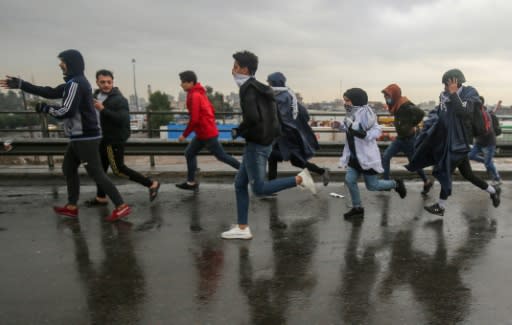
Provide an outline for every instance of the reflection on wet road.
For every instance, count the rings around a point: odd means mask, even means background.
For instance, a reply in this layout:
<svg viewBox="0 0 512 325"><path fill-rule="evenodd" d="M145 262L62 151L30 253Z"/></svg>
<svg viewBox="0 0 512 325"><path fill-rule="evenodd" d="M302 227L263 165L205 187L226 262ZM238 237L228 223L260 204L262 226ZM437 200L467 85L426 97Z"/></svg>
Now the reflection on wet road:
<svg viewBox="0 0 512 325"><path fill-rule="evenodd" d="M280 193L276 199L252 199L249 221L254 237L252 241L223 241L219 236L235 219L235 199L232 184L202 184L200 193L192 193L176 190L173 184L164 184L156 201L149 204L145 190L132 184L119 186L127 202L133 203L134 213L126 221L112 224L101 221L112 207L87 208L81 205L79 220L64 220L52 214L51 206L65 200L66 188L46 186L41 183L31 187L3 187L0 196L0 287L0 324L375 324L399 324L509 323L512 301L507 283L512 267L509 256L512 248L512 222L507 214L511 207L508 183L503 186L502 207L494 209L488 197L466 183L457 183L443 222L429 218L422 206L435 198L422 198L420 183L410 183L408 198L402 201L390 192L377 194L362 191L366 214L361 222L345 222L341 216L347 209L346 200L329 196L330 191L344 193L343 184L334 184L324 189L316 198L296 189ZM81 202L94 194L95 187L83 186Z"/></svg>

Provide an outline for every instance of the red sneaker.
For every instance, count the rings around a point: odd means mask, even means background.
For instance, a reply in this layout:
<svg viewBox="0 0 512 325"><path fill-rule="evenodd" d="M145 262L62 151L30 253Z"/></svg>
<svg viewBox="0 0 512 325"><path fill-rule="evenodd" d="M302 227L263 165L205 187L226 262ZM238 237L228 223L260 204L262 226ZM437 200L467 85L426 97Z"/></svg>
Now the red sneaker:
<svg viewBox="0 0 512 325"><path fill-rule="evenodd" d="M66 204L66 206L58 207L60 206L54 206L53 208L55 213L59 215L68 217L72 218L76 218L78 215L78 208L73 209L69 208Z"/></svg>
<svg viewBox="0 0 512 325"><path fill-rule="evenodd" d="M104 220L112 222L120 219L127 216L131 213L131 207L127 205L123 206L124 207L114 209L111 214Z"/></svg>

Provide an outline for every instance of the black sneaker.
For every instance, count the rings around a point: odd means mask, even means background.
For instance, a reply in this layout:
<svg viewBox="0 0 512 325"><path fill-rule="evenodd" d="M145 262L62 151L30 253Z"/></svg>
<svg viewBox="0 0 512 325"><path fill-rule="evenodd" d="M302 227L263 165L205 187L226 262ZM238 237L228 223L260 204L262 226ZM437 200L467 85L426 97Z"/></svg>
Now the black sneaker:
<svg viewBox="0 0 512 325"><path fill-rule="evenodd" d="M490 197L492 201L494 207L498 207L500 204L500 199L501 189L499 186L495 186L495 192L494 194L490 194Z"/></svg>
<svg viewBox="0 0 512 325"><path fill-rule="evenodd" d="M176 187L177 187L181 189L194 191L198 191L199 187L199 185L200 184L196 183L192 185L191 185L186 182L182 182L184 183L176 184L175 183Z"/></svg>
<svg viewBox="0 0 512 325"><path fill-rule="evenodd" d="M330 169L328 168L324 168L324 173L320 176L322 176L323 185L326 186L329 184L330 180Z"/></svg>
<svg viewBox="0 0 512 325"><path fill-rule="evenodd" d="M362 207L353 207L353 208L343 215L345 220L347 220L359 218L363 218L364 216L364 208Z"/></svg>
<svg viewBox="0 0 512 325"><path fill-rule="evenodd" d="M444 211L446 210L437 203L436 203L430 206L425 206L424 209L430 213L433 214L441 216L444 216Z"/></svg>
<svg viewBox="0 0 512 325"><path fill-rule="evenodd" d="M407 193L407 191L404 183L403 180L399 179L396 179L395 182L396 182L396 186L395 191L399 194L402 199L406 197Z"/></svg>
<svg viewBox="0 0 512 325"><path fill-rule="evenodd" d="M427 183L424 183L422 192L420 193L423 195L427 195L427 194L431 189L433 186L434 182L432 180L428 180Z"/></svg>

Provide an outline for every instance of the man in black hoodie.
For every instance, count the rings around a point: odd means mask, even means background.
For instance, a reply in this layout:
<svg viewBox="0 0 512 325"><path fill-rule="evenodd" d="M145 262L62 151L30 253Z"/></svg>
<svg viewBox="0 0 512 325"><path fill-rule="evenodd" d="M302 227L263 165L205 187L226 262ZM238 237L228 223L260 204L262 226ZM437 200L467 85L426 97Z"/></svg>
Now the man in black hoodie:
<svg viewBox="0 0 512 325"><path fill-rule="evenodd" d="M111 167L112 171L116 176L125 177L146 187L149 189L149 198L152 202L156 197L160 187L160 183L142 175L126 166L124 162L124 154L125 144L130 135L130 119L128 102L117 87L114 87L114 81L113 72L103 69L96 72L96 83L99 88L94 93L94 106L100 114L100 121L102 132L102 140L100 144L100 156L103 168L105 172ZM88 206L106 205L108 201L105 193L100 186L97 186L97 196L85 202Z"/></svg>
<svg viewBox="0 0 512 325"><path fill-rule="evenodd" d="M58 119L62 119L64 132L70 139L64 158L62 169L66 178L68 195L68 204L54 207L54 211L60 215L75 218L79 215L77 204L79 198L80 182L78 171L79 166L82 162L88 174L107 194L116 206L112 213L105 220L114 221L126 216L131 212L131 208L123 200L117 189L102 169L98 147L101 137L97 115L93 106L92 91L90 84L84 75L85 64L81 53L76 50L66 50L57 55L60 60L59 66L63 72L65 83L54 88L37 86L15 77L10 76L0 81L0 86L9 89L21 89L26 92L47 98L54 99L62 98L62 105L49 105L42 103L36 105L36 110L41 113L47 113Z"/></svg>
<svg viewBox="0 0 512 325"><path fill-rule="evenodd" d="M242 136L246 141L241 165L235 179L235 185L238 221L236 225L229 230L222 233L221 237L225 239L252 239L252 234L248 225L248 216L249 202L248 185L250 184L255 195L260 196L269 195L291 187L300 186L316 193L315 185L307 168L296 176L277 179L265 182L266 166L274 141L279 134L279 123L276 106L272 89L256 80L254 76L258 66L258 57L250 52L244 51L233 54L234 62L232 71L235 81L240 88L239 94L243 120L238 128L233 129L233 137Z"/></svg>

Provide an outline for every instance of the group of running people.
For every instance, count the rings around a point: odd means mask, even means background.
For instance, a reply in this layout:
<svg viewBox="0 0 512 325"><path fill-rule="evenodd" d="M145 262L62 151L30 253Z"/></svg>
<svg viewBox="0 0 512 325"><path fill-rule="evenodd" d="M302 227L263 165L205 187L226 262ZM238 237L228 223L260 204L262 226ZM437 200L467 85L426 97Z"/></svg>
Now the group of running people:
<svg viewBox="0 0 512 325"><path fill-rule="evenodd" d="M444 88L440 96L440 104L424 119L425 113L402 94L399 86L393 83L381 91L394 120L397 136L381 156L377 143L382 131L375 113L368 103L368 94L361 88L349 88L343 95L346 114L343 122L334 122L332 127L347 134L340 165L346 168L345 181L353 206L344 215L345 219L363 218L364 212L357 183L361 175L369 191L395 191L404 199L408 193L402 179L390 179L390 160L401 151L409 158L408 170L417 172L423 182L423 194L428 193L434 184L426 175L422 168L433 166L433 176L440 182L441 188L438 202L425 207L428 212L442 216L446 207L446 202L452 191L452 173L457 167L462 176L489 194L495 208L500 204L500 178L492 161L496 143L495 132L490 124L491 116L483 105L483 99L473 87L463 85L466 79L459 69L451 69L442 76ZM233 54L232 76L239 89L242 123L231 131L233 139L241 137L246 140L241 162L226 153L218 139L219 133L216 125L214 108L193 71L188 70L179 74L181 86L187 93L186 105L189 112L188 125L178 140L182 142L194 131L195 135L186 147L187 181L175 185L180 189L196 191L200 188L196 177L198 153L204 148L208 149L216 158L238 170L234 183L236 196L237 224L220 235L225 239L252 239L252 234L248 224L249 198L248 184L256 196L275 196L279 191L294 187L304 188L316 194L317 190L310 172L320 175L325 186L330 182L330 170L318 166L310 161L319 145L310 125L308 112L286 84L286 77L280 71L270 74L265 85L254 78L258 67L258 56L248 51L241 51ZM40 87L16 77L8 76L0 82L1 88L18 89L50 99L62 99L61 105L38 103L35 108L39 113L48 114L63 121L64 132L70 138L62 166L67 185L68 199L66 205L53 207L57 214L73 218L78 217L79 182L78 167L82 164L97 186L96 196L85 202L87 206L107 205L107 195L116 206L106 221L115 221L130 215L131 208L105 173L110 166L115 175L124 176L148 188L150 202L157 197L161 183L127 167L124 162L124 148L130 133L128 102L115 85L112 71L102 69L96 72L97 91L93 91L84 74L84 59L78 50L65 50L58 55L65 82L57 87ZM471 122L475 109L482 110L486 127L486 134L479 134L472 151L473 136ZM491 185L474 175L469 162L470 158L484 162L495 183ZM302 169L296 176L277 178L277 166L279 161L288 161Z"/></svg>

